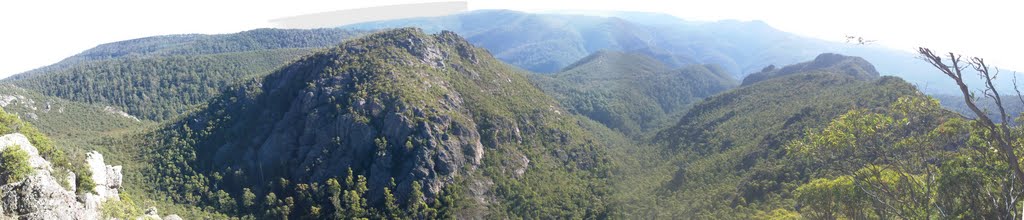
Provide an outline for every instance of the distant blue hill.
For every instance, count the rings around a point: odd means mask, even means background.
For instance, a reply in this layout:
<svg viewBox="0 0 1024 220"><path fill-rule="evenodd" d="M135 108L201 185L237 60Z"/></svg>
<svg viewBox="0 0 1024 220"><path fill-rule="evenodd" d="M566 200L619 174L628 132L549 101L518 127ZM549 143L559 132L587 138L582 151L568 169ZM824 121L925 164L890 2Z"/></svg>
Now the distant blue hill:
<svg viewBox="0 0 1024 220"><path fill-rule="evenodd" d="M344 26L353 29L377 29L413 26L432 32L451 30L467 38L470 42L487 49L501 60L528 70L541 73L555 73L583 57L601 50L613 50L645 54L674 67L708 63L719 65L739 79L770 65L782 66L812 59L818 54L833 53L862 57L876 66L881 74L899 76L928 93L954 94L958 92L950 80L912 53L874 45L857 45L805 37L778 30L761 21L743 21L729 20L710 22L688 21L664 14L639 12L562 12L558 14L542 14L503 10L480 10L449 16L406 19L363 23ZM1008 77L998 82L1001 90L1013 91Z"/></svg>

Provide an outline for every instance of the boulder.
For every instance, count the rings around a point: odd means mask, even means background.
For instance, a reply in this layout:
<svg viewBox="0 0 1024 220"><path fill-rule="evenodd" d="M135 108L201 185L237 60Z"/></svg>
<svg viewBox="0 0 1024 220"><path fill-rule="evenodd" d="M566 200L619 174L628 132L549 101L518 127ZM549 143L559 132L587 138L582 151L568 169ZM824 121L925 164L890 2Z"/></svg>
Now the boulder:
<svg viewBox="0 0 1024 220"><path fill-rule="evenodd" d="M88 167L92 173L92 178L96 185L95 192L99 197L106 199L113 199L117 200L119 195L118 190L123 182L123 176L121 172L122 168L121 166L111 166L104 163L103 155L95 151L87 153L86 162Z"/></svg>

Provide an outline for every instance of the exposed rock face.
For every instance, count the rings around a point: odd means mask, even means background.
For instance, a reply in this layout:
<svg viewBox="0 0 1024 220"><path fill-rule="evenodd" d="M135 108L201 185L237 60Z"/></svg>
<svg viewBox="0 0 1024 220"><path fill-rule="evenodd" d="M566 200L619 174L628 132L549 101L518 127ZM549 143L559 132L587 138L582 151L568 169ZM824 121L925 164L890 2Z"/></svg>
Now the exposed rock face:
<svg viewBox="0 0 1024 220"><path fill-rule="evenodd" d="M15 94L11 95L0 95L0 107L6 107L12 104L20 104L24 106L29 109L36 110L35 103L34 99L25 98L27 97L20 95Z"/></svg>
<svg viewBox="0 0 1024 220"><path fill-rule="evenodd" d="M260 195L273 190L278 197L295 191L276 186L323 183L329 178L345 178L347 168L367 178L367 204L378 204L392 177L396 185L393 195L400 201L407 201L414 181L421 183L425 198L434 198L449 185L469 186L467 209L459 218L480 219L501 208L506 201L520 203L532 201L515 196L530 189L530 193L561 193L566 190L534 191L535 185L548 178L592 178L570 172L588 172L597 162L604 161L598 151L604 147L585 132L578 118L563 112L556 102L534 86L520 70L504 64L450 32L429 35L415 29L398 29L376 33L300 59L262 78L238 85L179 122L167 125L158 135L165 140L155 147L157 155L195 155L191 157L170 157L151 162L179 165L155 167L163 175L193 175L208 181L211 189L231 191L246 187ZM565 198L577 198L570 207L578 208L597 198L588 193L566 193ZM511 185L508 181L532 182L501 191L496 187ZM176 184L173 177L154 179L162 184ZM555 167L553 172L532 172L539 166ZM170 189L175 192L202 194L183 189ZM191 140L178 144L167 144L183 139ZM517 178L497 178L506 175Z"/></svg>
<svg viewBox="0 0 1024 220"><path fill-rule="evenodd" d="M123 111L119 110L116 108L109 106L105 106L104 109L105 112L123 117L132 119L136 121L141 121L138 118Z"/></svg>
<svg viewBox="0 0 1024 220"><path fill-rule="evenodd" d="M475 59L469 49L468 43L456 48L446 47L442 41L452 41L456 36L451 33L429 36L417 31L392 31L394 42L346 47L297 62L258 82L236 91L237 102L211 105L228 106L226 112L243 109L249 110L236 116L216 115L202 115L186 122L193 130L207 127L208 122L222 118L246 118L225 126L226 130L245 130L242 137L224 138L226 134L213 134L200 144L199 161L212 161L210 169L233 174L232 168L248 175L237 182L241 185L263 183L281 178L302 182L318 182L344 175L348 168L366 176L372 195L382 195L383 188L393 177L398 185L395 195L407 195L413 181L420 181L426 194L431 197L465 171L472 170L481 163L484 151L478 126L473 120L468 104L463 102L464 96L438 72L448 70L451 59ZM409 59L393 60L389 57L369 57L363 50L380 51L394 49L410 55ZM365 69L347 65L351 63L365 63L379 59L373 65L396 65L398 70ZM394 84L396 88L382 87L386 84ZM424 96L414 100L407 96ZM262 91L254 94L247 92L253 90Z"/></svg>
<svg viewBox="0 0 1024 220"><path fill-rule="evenodd" d="M14 217L21 219L95 219L99 216L97 209L86 208L85 204L78 201L74 193L66 190L60 186L52 176L36 173L36 175L29 176L24 181L8 184L0 187L0 194L2 194L2 201L3 215Z"/></svg>
<svg viewBox="0 0 1024 220"><path fill-rule="evenodd" d="M112 167L103 163L102 157L99 153L93 152L89 153L89 165L94 174L93 178L97 178L97 174L104 179L103 185L97 184L96 192L103 192L99 195L90 193L79 196L75 195L74 188L68 189L63 188L51 174L53 170L49 162L40 156L37 150L24 135L16 133L0 136L0 150L16 146L27 152L29 156L29 163L35 172L20 182L8 183L0 187L0 216L21 219L96 219L100 217L99 204L108 199L118 199L118 189L121 184L120 166ZM72 181L75 175L70 175ZM103 172L97 172L98 168Z"/></svg>
<svg viewBox="0 0 1024 220"><path fill-rule="evenodd" d="M123 177L121 172L122 168L121 166L111 166L104 163L103 155L94 151L87 154L86 161L88 167L92 173L92 179L96 185L95 192L99 197L106 199L118 199L118 190L121 186Z"/></svg>

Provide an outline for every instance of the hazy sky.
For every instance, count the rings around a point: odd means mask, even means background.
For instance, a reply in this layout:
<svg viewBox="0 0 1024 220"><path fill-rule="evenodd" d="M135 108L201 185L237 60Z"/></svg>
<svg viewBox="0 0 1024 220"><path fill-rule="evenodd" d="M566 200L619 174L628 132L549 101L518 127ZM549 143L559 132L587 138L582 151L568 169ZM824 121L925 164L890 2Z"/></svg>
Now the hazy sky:
<svg viewBox="0 0 1024 220"><path fill-rule="evenodd" d="M909 51L918 46L924 46L984 57L991 63L1012 69L1024 70L1024 44L1019 41L1023 36L1021 28L1024 18L1024 2L1011 0L940 1L860 0L838 1L814 0L745 1L735 0L663 1L629 0L621 1L492 0L468 0L470 9L502 8L531 11L548 10L619 10L664 12L689 20L762 20L781 30L807 36L842 42L845 35L856 35L875 40L880 44ZM314 0L256 1L180 0L169 1L109 0L79 0L63 1L45 0L15 1L0 1L0 20L3 32L0 36L0 78L53 63L102 43L163 34L202 33L209 34L228 33L273 26L268 20L303 14L395 4L434 2L427 0Z"/></svg>

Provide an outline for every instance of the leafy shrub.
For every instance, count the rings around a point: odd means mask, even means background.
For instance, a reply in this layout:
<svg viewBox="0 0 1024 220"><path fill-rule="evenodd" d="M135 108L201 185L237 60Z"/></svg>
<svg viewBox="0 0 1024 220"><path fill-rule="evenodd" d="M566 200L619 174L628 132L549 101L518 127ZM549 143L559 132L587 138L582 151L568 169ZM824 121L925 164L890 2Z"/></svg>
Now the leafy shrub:
<svg viewBox="0 0 1024 220"><path fill-rule="evenodd" d="M18 182L22 180L29 175L31 175L33 171L28 162L28 154L17 145L9 146L0 153L0 176L2 176L5 184L7 183Z"/></svg>
<svg viewBox="0 0 1024 220"><path fill-rule="evenodd" d="M103 202L100 206L101 211L104 218L129 219L133 219L143 214L140 208L139 208L131 197L131 196L124 192L119 195L120 200L115 200L111 199Z"/></svg>

